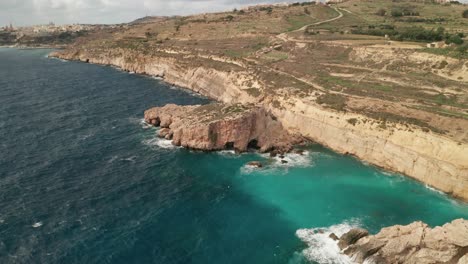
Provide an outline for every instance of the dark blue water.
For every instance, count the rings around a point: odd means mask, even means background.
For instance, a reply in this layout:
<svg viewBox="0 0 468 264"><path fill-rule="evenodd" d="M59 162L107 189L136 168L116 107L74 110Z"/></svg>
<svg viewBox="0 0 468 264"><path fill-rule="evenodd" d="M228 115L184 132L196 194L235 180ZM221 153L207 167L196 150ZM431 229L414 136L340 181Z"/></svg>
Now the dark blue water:
<svg viewBox="0 0 468 264"><path fill-rule="evenodd" d="M155 130L141 124L144 109L169 103L186 104L203 104L209 101L180 89L174 89L158 80L125 73L112 68L46 58L47 50L28 50L0 49L0 263L301 263L306 261L301 253L305 246L294 233L301 228L326 227L338 224L353 223L376 232L383 226L421 220L435 226L460 217L468 218L468 207L404 177L384 173L350 158L338 155L319 146L308 146L306 156L289 155L290 164L285 165L254 153L237 156L230 153L200 153L172 147L167 142L155 139ZM262 160L269 164L262 170L251 170L244 165L251 160Z"/></svg>

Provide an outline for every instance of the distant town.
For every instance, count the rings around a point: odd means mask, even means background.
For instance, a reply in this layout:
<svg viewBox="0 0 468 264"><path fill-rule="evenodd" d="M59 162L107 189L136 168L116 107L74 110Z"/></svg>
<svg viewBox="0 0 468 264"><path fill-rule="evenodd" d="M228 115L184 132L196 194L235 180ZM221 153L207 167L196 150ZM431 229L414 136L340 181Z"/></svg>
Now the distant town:
<svg viewBox="0 0 468 264"><path fill-rule="evenodd" d="M68 44L76 39L76 38L97 30L108 29L119 27L121 25L105 25L79 24L57 25L53 22L44 25L40 25L17 27L12 23L0 28L0 46L13 46L11 45L20 46L59 46Z"/></svg>

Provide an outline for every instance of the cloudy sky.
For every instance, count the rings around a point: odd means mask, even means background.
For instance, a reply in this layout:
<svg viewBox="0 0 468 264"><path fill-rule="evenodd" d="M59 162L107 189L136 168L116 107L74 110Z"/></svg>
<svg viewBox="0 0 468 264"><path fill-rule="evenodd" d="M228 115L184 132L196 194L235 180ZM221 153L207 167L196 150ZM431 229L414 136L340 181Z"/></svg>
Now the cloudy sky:
<svg viewBox="0 0 468 264"><path fill-rule="evenodd" d="M283 2L286 0L0 0L0 26L7 24L11 22L15 25L20 25L43 24L52 21L58 24L78 23L115 23L128 22L146 15L181 15L204 12L227 10L237 7L253 4L268 2Z"/></svg>
<svg viewBox="0 0 468 264"><path fill-rule="evenodd" d="M0 26L10 23L21 26L35 24L43 24L52 21L58 24L79 23L115 23L128 22L140 17L147 15L181 15L214 11L229 10L235 7L267 2L285 2L285 0L0 0Z"/></svg>

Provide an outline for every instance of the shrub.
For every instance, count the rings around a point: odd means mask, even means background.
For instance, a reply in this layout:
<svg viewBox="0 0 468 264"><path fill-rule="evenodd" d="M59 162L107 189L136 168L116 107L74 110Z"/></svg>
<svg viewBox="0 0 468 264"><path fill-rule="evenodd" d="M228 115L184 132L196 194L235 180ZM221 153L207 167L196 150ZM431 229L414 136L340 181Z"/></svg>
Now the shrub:
<svg viewBox="0 0 468 264"><path fill-rule="evenodd" d="M351 118L347 120L347 122L354 126L357 124L358 120L359 119L353 118Z"/></svg>
<svg viewBox="0 0 468 264"><path fill-rule="evenodd" d="M468 18L468 9L466 10L464 10L462 14L463 19L464 18Z"/></svg>
<svg viewBox="0 0 468 264"><path fill-rule="evenodd" d="M332 94L328 93L322 95L317 98L317 103L323 105L323 104L327 105L331 108L340 111L344 111L346 106L346 99L344 96L337 94Z"/></svg>
<svg viewBox="0 0 468 264"><path fill-rule="evenodd" d="M463 55L467 53L468 51L468 44L463 44L465 45L462 45L458 47L457 48L456 50L458 50L456 51Z"/></svg>
<svg viewBox="0 0 468 264"><path fill-rule="evenodd" d="M392 10L391 12L391 16L394 17L399 17L403 16L403 13L401 11L397 10Z"/></svg>
<svg viewBox="0 0 468 264"><path fill-rule="evenodd" d="M462 43L464 42L462 38L457 34L458 35L451 35L447 38L445 42L446 44L450 44L452 43L458 45L464 44Z"/></svg>
<svg viewBox="0 0 468 264"><path fill-rule="evenodd" d="M385 16L386 14L386 10L384 9L379 9L376 13L376 15L381 16Z"/></svg>

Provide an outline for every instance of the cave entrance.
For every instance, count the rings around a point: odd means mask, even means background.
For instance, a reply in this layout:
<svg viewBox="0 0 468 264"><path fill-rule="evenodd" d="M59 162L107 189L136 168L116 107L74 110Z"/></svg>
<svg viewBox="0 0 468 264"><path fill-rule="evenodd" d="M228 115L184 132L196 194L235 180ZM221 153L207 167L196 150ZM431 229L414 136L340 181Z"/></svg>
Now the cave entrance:
<svg viewBox="0 0 468 264"><path fill-rule="evenodd" d="M258 145L258 140L256 139L252 139L254 140L250 140L247 147L249 148L247 149L253 149L257 150L261 148Z"/></svg>
<svg viewBox="0 0 468 264"><path fill-rule="evenodd" d="M233 150L234 148L234 142L227 142L225 145L225 149L228 150Z"/></svg>

